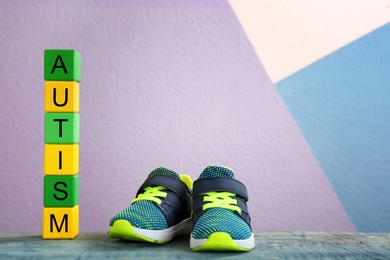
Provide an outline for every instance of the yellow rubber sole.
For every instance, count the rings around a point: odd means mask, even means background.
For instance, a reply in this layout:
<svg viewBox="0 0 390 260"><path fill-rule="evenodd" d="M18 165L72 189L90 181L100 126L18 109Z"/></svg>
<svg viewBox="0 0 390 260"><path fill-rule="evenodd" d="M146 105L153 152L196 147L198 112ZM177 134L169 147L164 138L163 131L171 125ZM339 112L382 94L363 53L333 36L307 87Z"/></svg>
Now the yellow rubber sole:
<svg viewBox="0 0 390 260"><path fill-rule="evenodd" d="M111 238L120 238L126 240L142 242L147 242L151 243L162 244L167 243L163 241L154 240L136 233L133 227L128 221L124 220L116 220L108 233Z"/></svg>
<svg viewBox="0 0 390 260"><path fill-rule="evenodd" d="M253 249L254 248L245 248L237 245L234 241L229 234L222 232L218 232L211 234L209 238L200 246L193 248L192 249L192 250L197 251L249 251Z"/></svg>

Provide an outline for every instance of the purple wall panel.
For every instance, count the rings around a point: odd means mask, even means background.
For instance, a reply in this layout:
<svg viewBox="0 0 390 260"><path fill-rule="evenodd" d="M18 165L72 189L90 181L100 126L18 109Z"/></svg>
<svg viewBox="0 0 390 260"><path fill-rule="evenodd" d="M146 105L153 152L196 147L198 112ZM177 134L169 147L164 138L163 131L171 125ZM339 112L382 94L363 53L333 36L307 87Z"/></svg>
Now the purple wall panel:
<svg viewBox="0 0 390 260"><path fill-rule="evenodd" d="M80 161L80 231L106 231L110 217L128 205L137 189L150 171L157 167L162 166L190 175L195 179L208 164L226 165L236 171L236 177L247 185L250 197L249 205L255 230L319 230L354 231L353 226L318 165L307 144L256 56L228 3L224 1L39 1L30 2L2 1L0 10L1 52L0 81L1 109L0 154L0 231L40 231L43 190L43 49L66 48L79 50L82 57L80 112L81 120Z"/></svg>

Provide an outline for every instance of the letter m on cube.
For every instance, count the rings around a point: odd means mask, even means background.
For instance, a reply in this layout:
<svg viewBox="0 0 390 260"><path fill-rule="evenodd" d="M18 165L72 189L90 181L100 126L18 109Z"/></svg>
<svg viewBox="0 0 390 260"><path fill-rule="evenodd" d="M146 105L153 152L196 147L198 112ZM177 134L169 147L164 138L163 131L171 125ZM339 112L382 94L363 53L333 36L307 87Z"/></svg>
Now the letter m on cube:
<svg viewBox="0 0 390 260"><path fill-rule="evenodd" d="M60 207L56 208L48 207L43 209L43 226L42 235L44 239L54 239L52 238L61 239L71 239L75 237L79 232L79 208L77 204L76 206L72 207Z"/></svg>

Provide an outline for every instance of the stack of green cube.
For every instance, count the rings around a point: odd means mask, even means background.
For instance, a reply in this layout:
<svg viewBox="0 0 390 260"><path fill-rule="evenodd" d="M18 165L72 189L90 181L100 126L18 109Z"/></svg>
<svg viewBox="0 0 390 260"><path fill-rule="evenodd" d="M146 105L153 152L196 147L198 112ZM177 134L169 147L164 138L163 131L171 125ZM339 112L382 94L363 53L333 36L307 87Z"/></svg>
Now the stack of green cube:
<svg viewBox="0 0 390 260"><path fill-rule="evenodd" d="M44 77L45 81L44 100L45 115L44 138L45 142L44 149L44 195L43 224L42 235L44 239L73 239L79 232L78 182L79 162L79 131L80 127L79 110L79 105L80 59L80 54L74 50L55 50L52 49L44 51Z"/></svg>

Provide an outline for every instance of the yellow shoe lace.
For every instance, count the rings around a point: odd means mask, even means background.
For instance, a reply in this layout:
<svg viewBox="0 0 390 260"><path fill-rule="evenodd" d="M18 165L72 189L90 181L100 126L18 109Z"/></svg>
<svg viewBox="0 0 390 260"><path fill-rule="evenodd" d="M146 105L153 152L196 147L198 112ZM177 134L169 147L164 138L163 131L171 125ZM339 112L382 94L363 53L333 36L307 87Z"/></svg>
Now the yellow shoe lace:
<svg viewBox="0 0 390 260"><path fill-rule="evenodd" d="M202 194L205 195L203 198L204 203L205 202L210 202L203 205L202 209L205 210L209 208L214 208L216 207L228 209L241 213L241 208L237 206L237 200L233 198L234 196L235 198L236 194L229 192L218 192L212 191L214 192L207 192Z"/></svg>
<svg viewBox="0 0 390 260"><path fill-rule="evenodd" d="M147 187L145 188L143 193L140 193L136 198L131 201L131 204L141 200L147 200L155 202L158 204L162 203L161 202L161 198L160 200L159 197L164 198L168 195L167 194L166 192L162 192L162 190L166 190L166 188L162 186L157 186L153 187Z"/></svg>

